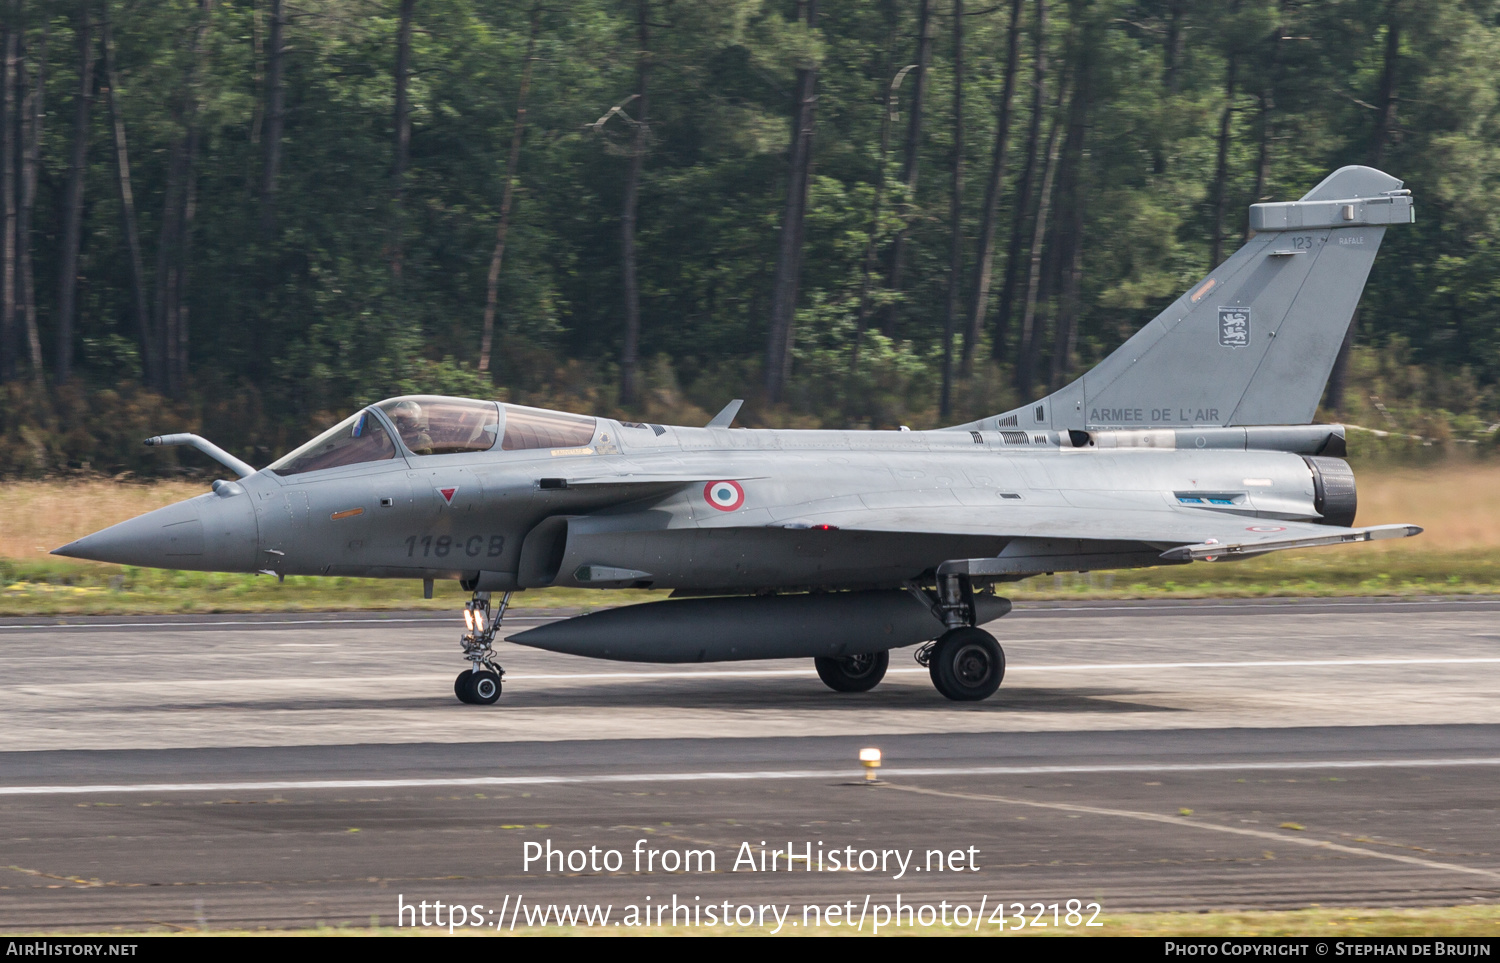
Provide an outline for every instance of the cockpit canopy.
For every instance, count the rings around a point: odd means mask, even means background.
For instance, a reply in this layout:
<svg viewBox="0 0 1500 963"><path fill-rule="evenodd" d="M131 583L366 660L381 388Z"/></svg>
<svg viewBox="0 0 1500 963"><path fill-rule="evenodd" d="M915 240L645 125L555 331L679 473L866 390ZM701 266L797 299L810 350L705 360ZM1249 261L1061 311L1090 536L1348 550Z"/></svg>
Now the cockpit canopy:
<svg viewBox="0 0 1500 963"><path fill-rule="evenodd" d="M283 476L395 458L396 447L385 425L369 408L359 412L268 466L268 470Z"/></svg>
<svg viewBox="0 0 1500 963"><path fill-rule="evenodd" d="M504 404L503 409L506 417L502 448L507 451L534 449L576 448L589 445L594 435L597 419L568 413Z"/></svg>
<svg viewBox="0 0 1500 963"><path fill-rule="evenodd" d="M388 400L357 413L271 465L267 469L283 476L395 458L398 450L389 428L393 427L406 451L415 456L458 454L494 450L498 439L503 451L581 447L590 444L598 421L591 417L494 402L437 396L406 396Z"/></svg>
<svg viewBox="0 0 1500 963"><path fill-rule="evenodd" d="M414 455L454 454L491 450L499 436L500 408L496 403L434 396L412 396L388 400L378 405L395 426L407 449Z"/></svg>

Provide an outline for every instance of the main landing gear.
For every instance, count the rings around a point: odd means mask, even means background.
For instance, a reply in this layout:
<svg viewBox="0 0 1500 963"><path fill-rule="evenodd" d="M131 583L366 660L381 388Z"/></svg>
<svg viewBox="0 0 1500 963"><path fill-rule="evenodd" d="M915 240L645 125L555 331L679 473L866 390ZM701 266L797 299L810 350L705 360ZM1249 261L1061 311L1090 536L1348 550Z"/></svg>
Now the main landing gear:
<svg viewBox="0 0 1500 963"><path fill-rule="evenodd" d="M460 641L466 658L472 666L458 675L454 685L455 696L464 704L493 705L500 698L504 671L494 660L492 645L509 602L510 593L506 592L500 601L498 611L491 615L490 592L476 591L465 607L464 618L467 630Z"/></svg>
<svg viewBox="0 0 1500 963"><path fill-rule="evenodd" d="M928 669L934 687L946 698L956 701L979 701L987 698L999 688L1005 673L1004 651L992 635L977 627L972 582L967 576L940 572L937 580L937 601L933 606L934 612L949 628L942 636L918 649L915 654L916 662ZM912 592L921 592L912 586Z"/></svg>
<svg viewBox="0 0 1500 963"><path fill-rule="evenodd" d="M980 593L977 605L972 576L964 571L952 571L950 567L961 563L946 563L937 570L936 590L920 588L914 581L906 584L907 591L931 611L932 615L948 628L940 637L920 647L915 653L916 662L927 669L936 690L953 701L978 701L988 698L999 688L1005 674L1005 656L994 636L976 626L982 617L986 622L1009 612L1009 601ZM838 657L820 657L813 659L818 675L825 685L838 692L866 692L881 682L889 666L889 651Z"/></svg>
<svg viewBox="0 0 1500 963"><path fill-rule="evenodd" d="M1005 660L1003 650L993 636L979 628L964 626L950 630L935 641L927 644L917 651L916 660L927 667L934 686L946 698L956 701L979 701L987 698L997 690L1004 676Z"/></svg>
<svg viewBox="0 0 1500 963"><path fill-rule="evenodd" d="M883 678L889 665L889 651L879 651L873 653L842 657L818 657L814 659L816 669L821 680L830 688L839 692L864 692L874 688Z"/></svg>

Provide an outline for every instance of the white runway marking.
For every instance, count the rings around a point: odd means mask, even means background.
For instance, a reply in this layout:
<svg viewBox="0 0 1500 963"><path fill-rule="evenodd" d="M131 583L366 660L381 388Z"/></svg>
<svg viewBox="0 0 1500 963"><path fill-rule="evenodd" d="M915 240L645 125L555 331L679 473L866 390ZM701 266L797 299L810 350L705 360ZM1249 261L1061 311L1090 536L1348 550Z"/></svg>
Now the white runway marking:
<svg viewBox="0 0 1500 963"><path fill-rule="evenodd" d="M1090 663L1007 666L1007 674L1034 672L1125 672L1142 670L1331 667L1498 664L1500 657L1471 657L1463 658L1240 661L1233 662ZM505 682L510 684L541 681L620 681L817 678L811 667L786 669L703 670L552 673L506 672ZM186 680L175 683L179 690L211 689L221 685L293 682L303 685L340 685L351 681L384 682L386 677L360 677L342 676L322 677L300 676L293 679L277 677L223 678ZM110 682L112 689L129 690L151 689L160 685L158 681ZM886 676L928 675L928 669L914 666L889 669ZM407 682L423 682L450 678L446 673L423 673L406 676ZM42 684L47 688L65 688L86 685L68 682ZM344 665L342 660L312 660L313 665Z"/></svg>
<svg viewBox="0 0 1500 963"><path fill-rule="evenodd" d="M1500 879L1500 873L1493 870L1437 861L1408 855L1354 847L1320 839L1240 827L1226 826L1202 820L1141 811L1122 810L1065 803L1058 803L929 789L920 787L889 785L890 790L942 797L1064 811L1071 813L1115 817L1165 824L1191 829L1218 832L1264 839L1282 845L1289 844L1333 851L1346 854L1404 863L1429 869L1482 876L1492 879Z"/></svg>
<svg viewBox="0 0 1500 963"><path fill-rule="evenodd" d="M1261 661L1130 663L1054 665L1042 666L1015 666L1008 669L1037 671L1044 670L1064 671L1069 670L1207 668L1356 666L1500 663L1500 657L1455 658L1375 659L1287 660Z"/></svg>
<svg viewBox="0 0 1500 963"><path fill-rule="evenodd" d="M152 628L209 629L225 626L251 626L260 627L275 626L320 625L335 628L369 625L429 624L439 627L463 621L459 615L443 615L429 618L337 618L294 620L260 619L250 620L106 623L68 622L0 625L0 631L55 629L78 630L110 628L123 629ZM559 621L564 616L507 616L506 623L518 622Z"/></svg>
<svg viewBox="0 0 1500 963"><path fill-rule="evenodd" d="M175 793L184 792L267 792L297 790L386 789L444 787L511 787L569 784L837 779L863 779L863 771L851 766L840 769L680 772L625 774L561 775L380 779L280 780L275 781L66 785L0 787L0 796ZM1442 759L1427 758L1326 761L1177 764L1117 764L1054 766L1004 766L889 768L882 775L883 779L941 776L1033 775L1108 773L1141 773L1145 774L1247 771L1285 771L1500 766L1500 756Z"/></svg>
<svg viewBox="0 0 1500 963"><path fill-rule="evenodd" d="M1494 597L1465 598L1449 596L1441 596L1400 599L1344 596L1314 597L1310 596L1259 601L1237 600L1217 602L1185 599L1173 601L1110 606L1106 605L1055 606L1014 609L1012 615L1033 615L1051 612L1118 612L1123 611L1186 612L1221 609L1238 609L1247 611L1319 606L1336 607L1340 606L1379 605L1395 609L1407 605L1480 606L1494 606L1499 600Z"/></svg>
<svg viewBox="0 0 1500 963"><path fill-rule="evenodd" d="M274 620L239 620L231 621L102 623L66 622L35 624L0 625L0 631L27 629L61 629L78 630L108 628L134 629L139 628L167 628L194 629L213 628L223 626L252 626L323 625L337 628L352 625L371 625L417 623L429 623L441 626L449 617L454 623L461 621L461 616L434 618L348 619ZM524 620L518 616L515 621Z"/></svg>

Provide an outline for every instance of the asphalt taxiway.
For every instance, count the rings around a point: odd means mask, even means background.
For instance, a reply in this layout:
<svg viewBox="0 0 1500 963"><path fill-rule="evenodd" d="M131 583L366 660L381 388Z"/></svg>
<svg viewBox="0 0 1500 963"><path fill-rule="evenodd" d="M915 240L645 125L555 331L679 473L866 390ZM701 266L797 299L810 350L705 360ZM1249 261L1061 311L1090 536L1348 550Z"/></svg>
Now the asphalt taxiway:
<svg viewBox="0 0 1500 963"><path fill-rule="evenodd" d="M994 626L1010 665L998 696L974 706L947 703L901 651L883 685L861 696L830 693L801 662L663 666L600 663L502 645L506 691L495 707L463 707L452 698L459 620L418 615L3 620L0 640L0 931L395 924L398 899L485 906L681 901L807 904L875 900L1101 903L1107 910L1459 903L1500 899L1496 788L1500 783L1500 600L1056 604L1024 607ZM972 851L971 866L904 873L731 870L744 842L754 850ZM524 865L528 845L549 841L557 848L623 853L617 871ZM715 852L716 872L636 871L630 855L644 849ZM882 784L865 787L855 754L866 745L883 749Z"/></svg>

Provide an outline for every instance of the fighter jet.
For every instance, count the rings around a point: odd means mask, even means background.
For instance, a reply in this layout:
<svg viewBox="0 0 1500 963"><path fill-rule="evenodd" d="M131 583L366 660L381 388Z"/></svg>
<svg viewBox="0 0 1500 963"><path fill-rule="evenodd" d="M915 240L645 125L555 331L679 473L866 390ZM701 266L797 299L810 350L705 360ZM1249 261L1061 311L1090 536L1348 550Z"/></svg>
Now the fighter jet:
<svg viewBox="0 0 1500 963"><path fill-rule="evenodd" d="M1341 425L1309 425L1387 226L1413 221L1412 199L1400 181L1375 169L1346 166L1297 201L1251 206L1252 239L1083 377L1032 404L966 424L930 431L734 429L735 400L703 428L637 423L474 399L412 395L371 405L258 471L194 434L157 436L148 445L192 444L239 476L213 482L211 491L56 548L55 554L121 564L213 571L422 580L429 598L436 579L458 580L469 593L455 695L466 704L496 703L504 675L494 648L512 592L545 587L672 589L670 599L605 610L519 632L509 642L595 658L663 663L811 657L822 682L837 692L866 692L882 681L892 650L911 647L941 695L963 702L988 698L1004 678L1005 653L984 626L1011 610L998 587L1036 574L1232 561L1272 551L1412 536L1421 530L1405 523L1355 527L1357 495Z"/></svg>

